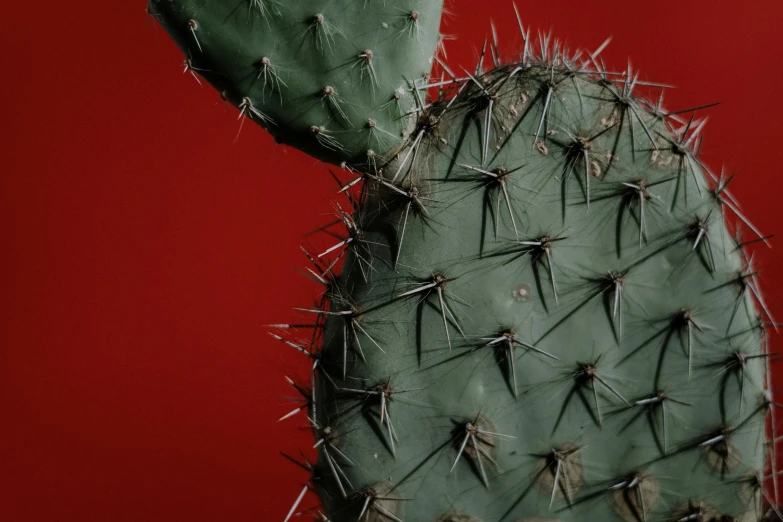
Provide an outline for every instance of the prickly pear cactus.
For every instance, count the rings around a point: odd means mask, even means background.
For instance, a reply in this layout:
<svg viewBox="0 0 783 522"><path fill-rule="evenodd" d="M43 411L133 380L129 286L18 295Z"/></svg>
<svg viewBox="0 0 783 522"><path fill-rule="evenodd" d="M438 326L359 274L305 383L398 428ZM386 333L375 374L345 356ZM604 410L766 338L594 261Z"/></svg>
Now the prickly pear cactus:
<svg viewBox="0 0 783 522"><path fill-rule="evenodd" d="M318 461L297 462L307 474L286 520L305 511L307 491L316 492L322 505L312 512L319 520L444 522L533 521L761 521L776 514L776 495L764 487L777 480L765 420L779 407L767 389L769 356L764 330L774 324L758 287L746 244L766 241L742 215L728 188L731 178L713 173L697 158L703 126L696 109L668 113L662 106L664 87L641 82L630 68L622 75L606 72L597 52L575 52L547 39L534 43L520 20L524 49L510 62L501 59L496 42L486 42L476 69L457 76L435 57L441 4L433 0L330 2L151 0L149 9L185 50L188 66L219 89L245 116L265 126L278 139L348 170L337 219L345 236L319 252L307 253L310 272L324 288L322 306L298 310L314 324L312 336L301 337L292 325L277 325L272 336L308 358L310 382L293 384L304 402L290 414L313 428ZM659 88L661 96L651 103L637 93ZM437 80L428 76L434 60L444 72ZM727 214L740 226L727 227Z"/></svg>

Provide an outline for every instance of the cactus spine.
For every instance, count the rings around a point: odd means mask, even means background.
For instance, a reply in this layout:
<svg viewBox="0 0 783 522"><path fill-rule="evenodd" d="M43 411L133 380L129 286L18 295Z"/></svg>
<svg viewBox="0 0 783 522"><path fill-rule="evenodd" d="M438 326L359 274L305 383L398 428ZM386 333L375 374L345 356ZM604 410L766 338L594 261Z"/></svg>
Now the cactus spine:
<svg viewBox="0 0 783 522"><path fill-rule="evenodd" d="M318 450L318 461L299 463L309 474L287 518L303 510L305 493L312 489L321 499L320 521L536 521L761 521L777 511L775 495L764 490L765 480L776 477L765 425L778 406L766 386L769 356L764 329L775 325L758 287L746 243L765 240L742 215L727 188L730 178L711 172L697 157L704 123L694 111L666 112L661 97L652 103L636 94L643 86L631 68L619 79L606 72L596 53L574 53L552 41L533 42L520 20L524 49L512 62L502 61L495 41L485 44L476 68L457 77L437 59L440 1L410 0L389 5L373 0L338 7L332 2L283 3L272 0L248 0L242 9L213 0L151 0L149 9L179 43L192 70L207 78L244 116L266 127L277 139L344 168L349 173L341 190L349 199L337 212L345 236L322 252L308 254L310 271L324 287L323 306L298 310L316 324L313 337L302 341L285 328L272 336L307 357L311 375L308 385L298 385ZM437 82L428 75L434 59L445 74ZM723 217L731 213L744 225L731 231Z"/></svg>

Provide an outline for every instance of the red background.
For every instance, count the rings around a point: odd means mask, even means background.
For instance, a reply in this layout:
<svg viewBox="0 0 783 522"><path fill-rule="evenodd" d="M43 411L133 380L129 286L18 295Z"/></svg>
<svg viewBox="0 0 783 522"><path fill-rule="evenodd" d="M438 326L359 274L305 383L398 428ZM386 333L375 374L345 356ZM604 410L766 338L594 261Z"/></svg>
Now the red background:
<svg viewBox="0 0 783 522"><path fill-rule="evenodd" d="M9 2L0 18L0 48L3 52L0 202L0 519L11 521L239 521L282 520L306 477L279 457L278 450L296 451L309 437L294 421L278 424L274 420L290 409L283 373L302 373L303 361L267 336L263 324L292 319L291 307L311 303L317 289L295 270L306 261L298 249L303 234L329 218L334 187L323 165L274 143L261 130L247 124L235 146L236 112L227 108L215 93L182 73L180 52L144 12L144 2L43 2ZM779 0L756 0L746 3L710 0L631 2L624 0L523 2L519 3L525 22L593 50L610 34L615 38L604 54L612 69L622 68L629 55L647 78L678 86L666 96L670 110L722 100L711 113L702 159L719 170L721 162L741 172L732 187L751 219L766 232L780 231L783 145L779 22L783 13ZM446 31L461 38L447 47L451 64L471 62L492 17L509 48L519 41L509 0L462 0L453 3ZM783 257L779 249L758 252L763 286L773 307L783 300Z"/></svg>

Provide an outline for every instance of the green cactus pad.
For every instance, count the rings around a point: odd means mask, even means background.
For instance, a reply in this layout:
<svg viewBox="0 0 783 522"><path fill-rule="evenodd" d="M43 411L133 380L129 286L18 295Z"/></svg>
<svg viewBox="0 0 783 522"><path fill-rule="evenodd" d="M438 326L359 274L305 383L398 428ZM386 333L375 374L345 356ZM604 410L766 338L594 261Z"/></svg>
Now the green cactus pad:
<svg viewBox="0 0 783 522"><path fill-rule="evenodd" d="M755 481L764 468L764 424L772 400L765 394L761 323L752 300L756 288L747 259L723 223L725 187L713 183L691 147L699 128L665 120L654 107L632 96L630 82L612 84L562 55L557 61L530 60L528 66L506 66L468 80L458 96L435 103L427 112L437 124L426 127L412 163L406 150L376 178L370 176L353 215L345 267L329 295L320 361L316 398L318 426L331 426L342 435L321 452L319 494L333 521L355 521L374 507L374 486L382 483L388 499L373 512L376 520L394 520L386 510L405 514L405 520L436 521L449 512L488 521L550 516L564 522L682 520L702 509L739 520L756 516L761 495Z"/></svg>
<svg viewBox="0 0 783 522"><path fill-rule="evenodd" d="M366 163L369 149L379 159L388 157L403 144L405 134L415 120L407 116L414 103L413 85L425 83L439 38L441 2L430 0L405 0L390 2L379 0L353 1L349 7L333 1L238 0L233 2L201 0L150 0L148 10L174 38L186 57L187 66L207 80L229 101L239 108L241 115L263 126L280 142L292 145L316 157L335 164L343 162Z"/></svg>

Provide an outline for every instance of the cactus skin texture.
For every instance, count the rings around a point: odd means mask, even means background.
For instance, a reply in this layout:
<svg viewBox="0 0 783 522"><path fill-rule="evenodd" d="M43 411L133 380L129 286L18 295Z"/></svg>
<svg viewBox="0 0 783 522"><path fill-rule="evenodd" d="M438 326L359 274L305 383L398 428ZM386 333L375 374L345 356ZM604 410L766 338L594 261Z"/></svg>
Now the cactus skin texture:
<svg viewBox="0 0 783 522"><path fill-rule="evenodd" d="M414 100L407 87L415 81L422 85L424 75L429 73L439 36L441 3L433 0L396 0L385 6L368 5L363 9L359 0L349 9L336 2L265 0L239 0L232 2L205 0L149 0L148 11L173 37L186 56L185 66L203 77L240 110L241 117L251 119L265 128L280 142L292 145L322 160L334 163L355 160L367 161L367 150L373 150L381 162L384 154L400 147L413 122L399 117L414 108ZM367 4L381 4L376 0Z"/></svg>
<svg viewBox="0 0 783 522"><path fill-rule="evenodd" d="M364 141L347 130L340 149L326 152L305 142L306 128L281 117L324 82L329 68L293 75L305 60L294 45L307 31L306 17L329 9L360 22L354 28L377 42L382 20L414 10L438 18L441 5L425 0L396 7L372 0L338 10L332 3L306 2L308 9L266 3L221 7L222 2L151 2L150 9L188 53L221 74L198 71L233 100L250 95L279 120L269 129L280 139L348 169L356 183L339 215L346 239L309 258L311 272L325 288L321 307L299 309L317 325L311 339L281 324L272 336L308 357L309 383L297 385L318 450L317 462L298 462L308 473L286 520L304 511L306 492L315 491L323 505L312 512L318 520L424 522L751 521L774 520L776 499L762 486L776 476L765 422L778 406L767 387L769 355L764 329L774 324L759 292L746 243L765 241L743 217L727 191L728 179L712 172L697 159L703 123L692 110L673 114L635 94L642 88L632 70L615 82L593 54L576 55L547 41L534 45L524 28L525 50L512 63L502 62L493 44L487 45L476 70L439 86L437 97L421 83L406 91L414 115L390 117L382 125L407 132L403 141L382 145L378 163L367 163ZM379 85L353 80L338 85L347 106L362 107L352 122L357 127L403 80L421 73L437 43L437 25L428 26L419 45L403 23L384 41L399 69L378 71ZM289 74L275 96L240 80L242 64L270 30L285 43L276 47ZM345 24L334 41L335 64L355 56L354 42L364 46ZM198 45L184 27L199 16ZM306 114L329 118L319 100ZM741 225L730 231L724 214L733 214ZM260 4L270 10L246 20Z"/></svg>

